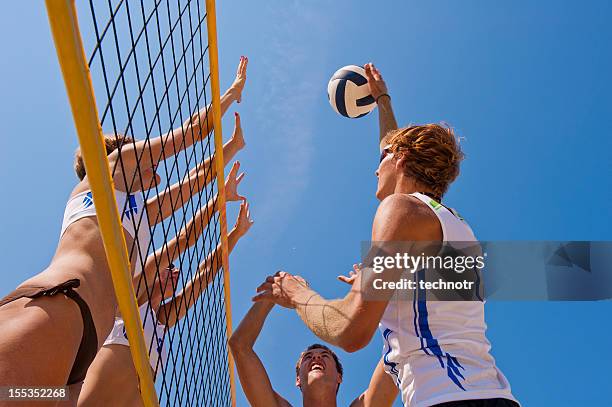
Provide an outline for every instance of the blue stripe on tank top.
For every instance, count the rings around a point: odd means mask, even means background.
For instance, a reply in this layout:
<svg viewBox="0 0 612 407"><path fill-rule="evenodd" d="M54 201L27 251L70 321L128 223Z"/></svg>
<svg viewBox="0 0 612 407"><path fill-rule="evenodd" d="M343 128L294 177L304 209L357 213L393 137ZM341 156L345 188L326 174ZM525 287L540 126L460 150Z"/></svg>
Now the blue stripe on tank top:
<svg viewBox="0 0 612 407"><path fill-rule="evenodd" d="M383 333L383 337L388 348L387 352L383 355L383 363L388 366L390 371L396 378L396 385L401 385L401 380L399 377L399 372L397 369L397 363L389 361L388 357L392 350L391 345L389 341L389 335L394 332L387 328Z"/></svg>
<svg viewBox="0 0 612 407"><path fill-rule="evenodd" d="M415 297L416 307L415 320L418 320L418 325L415 325L415 330L417 326L421 334L417 331L417 335L421 341L421 348L427 355L431 355L428 351L428 349L436 356L442 368L444 368L444 358L448 359L446 368L448 377L460 388L465 391L466 390L460 382L459 378L466 380L458 368L465 369L453 355L443 352L436 338L434 338L429 326L428 319L428 312L426 302L426 293L424 289L420 289L420 284L417 288L417 293ZM417 281L425 281L425 270L420 270L416 273L417 277Z"/></svg>

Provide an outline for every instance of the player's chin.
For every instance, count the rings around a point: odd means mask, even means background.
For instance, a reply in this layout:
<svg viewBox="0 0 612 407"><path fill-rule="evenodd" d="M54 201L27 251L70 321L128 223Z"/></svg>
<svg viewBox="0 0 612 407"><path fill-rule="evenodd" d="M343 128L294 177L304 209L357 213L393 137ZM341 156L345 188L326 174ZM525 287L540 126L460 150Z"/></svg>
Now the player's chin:
<svg viewBox="0 0 612 407"><path fill-rule="evenodd" d="M389 194L385 192L385 188L383 187L382 183L379 182L376 193L376 198L380 201L384 200L384 198Z"/></svg>

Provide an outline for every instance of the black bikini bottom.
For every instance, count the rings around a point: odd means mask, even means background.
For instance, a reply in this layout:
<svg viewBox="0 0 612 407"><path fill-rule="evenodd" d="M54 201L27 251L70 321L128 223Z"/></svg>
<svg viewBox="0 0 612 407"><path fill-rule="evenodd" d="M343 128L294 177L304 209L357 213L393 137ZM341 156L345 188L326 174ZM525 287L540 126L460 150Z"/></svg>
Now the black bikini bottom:
<svg viewBox="0 0 612 407"><path fill-rule="evenodd" d="M80 279L71 279L53 287L36 286L26 286L18 288L5 297L0 302L0 307L6 304L21 298L29 298L33 299L45 296L51 297L59 294L63 294L73 300L79 306L83 322L83 333L78 351L75 360L68 378L67 385L82 382L90 365L93 361L97 353L98 347L97 333L89 307L79 294L73 289L79 287L80 283Z"/></svg>

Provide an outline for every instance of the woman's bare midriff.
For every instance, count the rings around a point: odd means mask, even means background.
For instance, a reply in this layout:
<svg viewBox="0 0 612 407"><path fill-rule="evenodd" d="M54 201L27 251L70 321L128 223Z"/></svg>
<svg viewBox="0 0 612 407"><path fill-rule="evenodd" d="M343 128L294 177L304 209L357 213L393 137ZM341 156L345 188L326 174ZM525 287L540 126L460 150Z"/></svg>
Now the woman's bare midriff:
<svg viewBox="0 0 612 407"><path fill-rule="evenodd" d="M21 284L21 286L51 286L59 284L67 280L76 278L80 280L81 284L76 290L89 306L96 328L99 348L101 346L113 327L117 304L111 276L96 218L91 216L76 221L68 227L60 240L55 254L50 264L44 271ZM126 234L126 242L129 248L132 243L131 235Z"/></svg>

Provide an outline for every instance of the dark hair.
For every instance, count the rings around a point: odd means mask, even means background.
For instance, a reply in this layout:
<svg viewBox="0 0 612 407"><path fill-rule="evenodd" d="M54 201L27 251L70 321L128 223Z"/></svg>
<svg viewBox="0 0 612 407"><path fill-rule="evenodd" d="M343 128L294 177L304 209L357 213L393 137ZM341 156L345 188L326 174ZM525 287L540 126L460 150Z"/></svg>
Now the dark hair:
<svg viewBox="0 0 612 407"><path fill-rule="evenodd" d="M108 134L104 135L104 139L106 150L107 155L109 155L114 151L121 148L125 144L134 142L134 139L132 137L121 134ZM86 171L81 151L79 146L75 153L75 159L74 168L77 175L80 180L83 180L86 175Z"/></svg>
<svg viewBox="0 0 612 407"><path fill-rule="evenodd" d="M298 376L301 362L304 355L307 352L314 349L322 349L327 351L331 354L333 359L335 362L337 372L342 376L343 374L343 368L341 363L339 359L335 353L328 347L322 344L316 343L307 347L300 355L297 361L296 366L296 376ZM339 384L336 393L337 393L339 389L340 385Z"/></svg>
<svg viewBox="0 0 612 407"><path fill-rule="evenodd" d="M424 125L415 125L391 131L384 140L390 145L390 151L399 158L407 157L405 168L406 174L414 178L419 182L430 188L437 197L441 198L447 190L449 186L459 175L459 165L464 156L452 128L444 124L428 124Z"/></svg>

